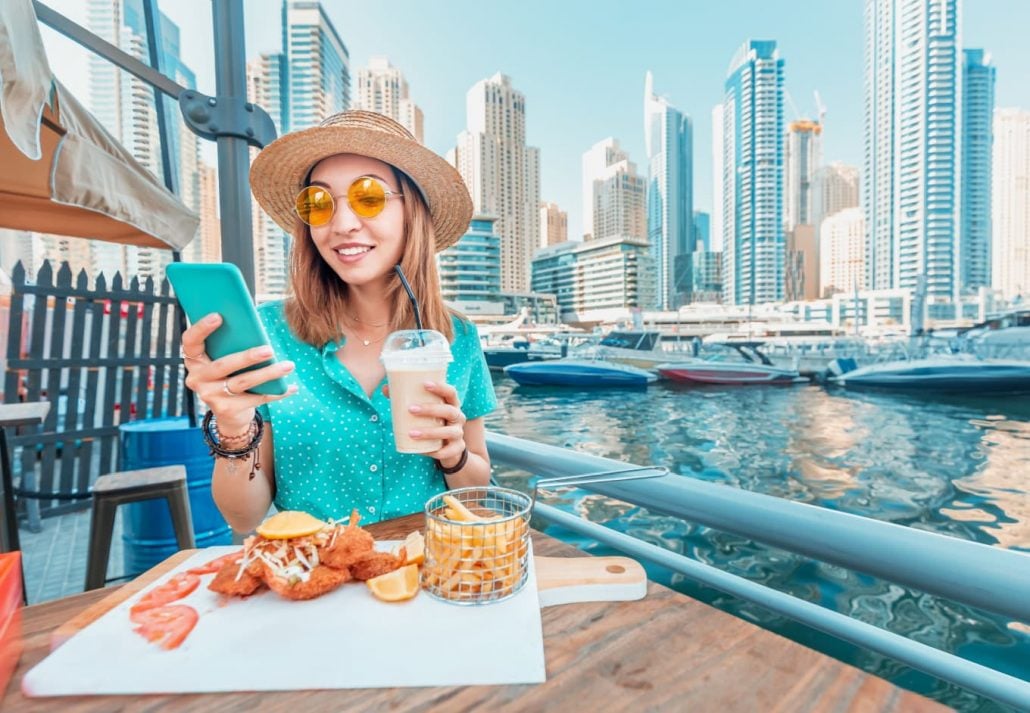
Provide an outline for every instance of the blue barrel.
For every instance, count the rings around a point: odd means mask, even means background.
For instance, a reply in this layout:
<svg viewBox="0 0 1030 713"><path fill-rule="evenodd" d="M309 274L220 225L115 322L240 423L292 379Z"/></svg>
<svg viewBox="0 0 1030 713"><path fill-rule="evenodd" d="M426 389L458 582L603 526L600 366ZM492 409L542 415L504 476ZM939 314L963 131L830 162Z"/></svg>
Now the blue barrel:
<svg viewBox="0 0 1030 713"><path fill-rule="evenodd" d="M214 463L198 427L189 427L188 418L139 419L119 426L121 447L120 470L132 470L169 465L184 465L186 469L193 529L197 547L232 545L232 532L214 504L211 492L211 482ZM126 576L142 573L179 550L166 499L162 498L123 505L123 523L124 567Z"/></svg>

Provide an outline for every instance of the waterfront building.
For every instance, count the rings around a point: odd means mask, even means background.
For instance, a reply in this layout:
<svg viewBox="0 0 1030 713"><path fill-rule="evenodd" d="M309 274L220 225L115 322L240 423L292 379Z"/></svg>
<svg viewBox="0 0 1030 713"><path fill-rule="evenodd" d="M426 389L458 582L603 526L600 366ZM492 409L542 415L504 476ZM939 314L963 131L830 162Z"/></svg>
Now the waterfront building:
<svg viewBox="0 0 1030 713"><path fill-rule="evenodd" d="M548 202L541 202L539 211L540 219L540 248L564 242L568 239L567 220L567 212L561 210L557 204Z"/></svg>
<svg viewBox="0 0 1030 713"><path fill-rule="evenodd" d="M863 187L863 205L866 212L868 286L874 289L906 288L916 291L923 282L929 301L949 302L958 294L960 285L959 214L960 180L960 52L959 0L865 0L865 121Z"/></svg>
<svg viewBox="0 0 1030 713"><path fill-rule="evenodd" d="M694 249L692 224L693 214L693 166L692 125L689 117L671 105L666 98L654 94L652 74L648 71L645 78L644 103L644 129L648 168L646 197L647 203L647 235L651 248L651 258L656 266L655 306L661 309L670 309L690 301L692 272L690 262Z"/></svg>
<svg viewBox="0 0 1030 713"><path fill-rule="evenodd" d="M654 265L649 253L648 240L625 236L615 237L585 241L571 241L539 250L533 260L533 292L555 295L560 318L564 322L598 321L598 315L607 311L634 308L643 308L652 303L654 298Z"/></svg>
<svg viewBox="0 0 1030 713"><path fill-rule="evenodd" d="M540 244L539 206L540 202L539 149L526 145L526 100L524 94L513 87L510 76L499 73L476 83L468 92L466 98L466 130L459 135L452 159L470 192L476 213L496 216L495 229L501 238L501 278L503 291L515 293L526 292L530 283L530 266L533 253Z"/></svg>
<svg viewBox="0 0 1030 713"><path fill-rule="evenodd" d="M994 118L994 136L992 179L992 286L1009 299L1030 295L1030 111L1006 108L996 110Z"/></svg>
<svg viewBox="0 0 1030 713"><path fill-rule="evenodd" d="M778 301L784 298L786 248L783 229L784 60L780 57L775 41L752 41L744 43L730 63L722 108L722 164L723 236L724 302L734 304Z"/></svg>
<svg viewBox="0 0 1030 713"><path fill-rule="evenodd" d="M443 299L461 308L464 303L497 301L501 290L500 255L500 237L495 230L495 220L492 216L475 215L466 233L458 242L437 254L437 262Z"/></svg>
<svg viewBox="0 0 1030 713"><path fill-rule="evenodd" d="M392 65L387 57L372 56L367 67L358 70L358 89L355 99L354 108L380 113L390 117L406 128L420 143L424 143L424 118L422 110L410 98L408 83L400 69Z"/></svg>
<svg viewBox="0 0 1030 713"><path fill-rule="evenodd" d="M968 293L991 284L991 172L993 129L995 70L990 56L981 49L964 49L963 53L961 95L962 103L960 230L959 236L960 256L959 292Z"/></svg>
<svg viewBox="0 0 1030 713"><path fill-rule="evenodd" d="M643 238L647 237L646 206L646 180L637 173L636 166L614 138L609 137L597 143L583 155L582 164L584 224L583 235L585 240L606 238L618 235Z"/></svg>
<svg viewBox="0 0 1030 713"><path fill-rule="evenodd" d="M822 264L820 272L821 280L819 295L826 297L838 292L851 293L865 288L865 260L866 252L865 237L866 233L864 212L857 206L837 212L823 220L820 232L820 249Z"/></svg>

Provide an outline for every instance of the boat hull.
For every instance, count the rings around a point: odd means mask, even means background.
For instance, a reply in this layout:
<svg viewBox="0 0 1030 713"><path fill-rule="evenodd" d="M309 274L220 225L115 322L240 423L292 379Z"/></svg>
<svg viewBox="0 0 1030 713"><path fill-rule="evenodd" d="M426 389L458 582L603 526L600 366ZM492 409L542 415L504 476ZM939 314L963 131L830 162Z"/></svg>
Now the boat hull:
<svg viewBox="0 0 1030 713"><path fill-rule="evenodd" d="M997 363L975 362L921 365L917 363L903 362L898 364L878 365L847 373L834 380L847 388L866 388L959 393L1009 393L1030 391L1030 362Z"/></svg>
<svg viewBox="0 0 1030 713"><path fill-rule="evenodd" d="M799 377L798 372L775 369L762 369L743 367L730 369L707 367L703 365L684 367L659 367L658 371L661 376L672 381L687 383L730 385L774 384L791 384L796 382Z"/></svg>
<svg viewBox="0 0 1030 713"><path fill-rule="evenodd" d="M656 375L631 367L601 362L588 362L560 360L546 362L515 364L504 369L505 374L521 385L564 386L587 388L626 387L643 387L657 379Z"/></svg>

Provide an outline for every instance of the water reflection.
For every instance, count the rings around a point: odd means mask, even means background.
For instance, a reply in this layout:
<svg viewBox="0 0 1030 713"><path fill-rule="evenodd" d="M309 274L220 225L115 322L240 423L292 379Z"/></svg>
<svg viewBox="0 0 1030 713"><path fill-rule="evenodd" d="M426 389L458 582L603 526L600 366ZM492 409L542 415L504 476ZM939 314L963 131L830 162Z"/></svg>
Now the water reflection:
<svg viewBox="0 0 1030 713"><path fill-rule="evenodd" d="M657 384L645 392L577 392L560 389L513 389L510 381L499 377L495 384L502 408L488 418L487 427L507 434L626 461L666 465L675 473L989 544L1030 551L1030 399L983 400L826 391L819 387L687 388ZM834 566L813 562L748 540L580 491L566 491L545 496L546 502L695 559L1021 677L1030 679L1030 632L1011 622ZM792 624L763 610L662 571L648 572L651 576L695 597L965 710L996 710L992 704L865 651Z"/></svg>

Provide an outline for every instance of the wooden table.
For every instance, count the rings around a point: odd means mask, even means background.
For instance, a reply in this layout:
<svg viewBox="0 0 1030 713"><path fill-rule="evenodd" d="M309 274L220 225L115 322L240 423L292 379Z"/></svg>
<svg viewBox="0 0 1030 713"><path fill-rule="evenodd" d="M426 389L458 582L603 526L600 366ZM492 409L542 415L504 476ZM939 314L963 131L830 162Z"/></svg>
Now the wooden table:
<svg viewBox="0 0 1030 713"><path fill-rule="evenodd" d="M115 590L98 590L27 608L24 613L25 651L0 707L6 713L29 711L95 712L102 711L273 711L443 710L728 711L944 711L944 706L652 582L645 600L562 605L543 609L542 617L548 680L545 684L480 687L379 689L132 697L92 697L25 699L19 691L23 674L47 655L52 631ZM420 514L367 527L379 539L400 539L424 523ZM550 556L583 556L581 551L534 531L534 552ZM240 660L225 665L258 665L240 651Z"/></svg>

